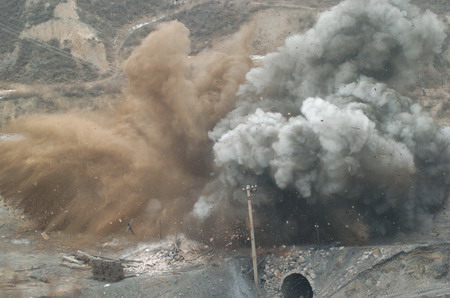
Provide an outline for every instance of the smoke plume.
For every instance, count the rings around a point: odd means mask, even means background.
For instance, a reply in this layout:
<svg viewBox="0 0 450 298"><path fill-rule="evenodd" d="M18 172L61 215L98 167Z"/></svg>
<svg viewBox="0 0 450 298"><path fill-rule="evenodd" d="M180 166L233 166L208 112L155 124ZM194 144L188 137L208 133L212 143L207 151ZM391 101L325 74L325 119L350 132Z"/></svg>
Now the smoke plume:
<svg viewBox="0 0 450 298"><path fill-rule="evenodd" d="M431 214L439 209L448 196L450 161L450 128L437 126L418 104L400 93L416 82L417 73L440 53L445 37L445 27L431 11L422 12L407 1L348 0L322 14L313 28L302 34L289 37L276 53L267 55L263 66L249 71L238 93L239 99L234 110L221 120L209 134L214 143L215 164L218 169L217 179L208 185L204 194L196 204L193 213L201 219L220 218L225 213L219 228L226 222L244 218L245 202L242 187L246 184L259 184L255 199L259 237L271 241L295 242L328 241L365 242L370 238L392 234L397 231L407 231L427 224ZM223 210L242 210L227 213Z"/></svg>

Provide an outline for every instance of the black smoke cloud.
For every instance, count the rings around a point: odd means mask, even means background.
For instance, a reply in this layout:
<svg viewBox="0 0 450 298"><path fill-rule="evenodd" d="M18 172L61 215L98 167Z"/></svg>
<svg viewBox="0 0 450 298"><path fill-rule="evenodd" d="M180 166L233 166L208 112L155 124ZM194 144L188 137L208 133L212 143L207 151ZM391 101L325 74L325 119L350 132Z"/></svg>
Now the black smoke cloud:
<svg viewBox="0 0 450 298"><path fill-rule="evenodd" d="M234 109L216 125L209 135L214 142L214 151L217 179L206 186L204 192L194 207L193 216L211 224L213 217L217 229L227 230L230 222L239 222L245 218L245 197L241 187L248 183L260 185L255 197L259 238L271 242L312 242L318 236L329 241L364 242L375 237L389 235L399 230L406 231L426 225L448 196L450 161L450 128L440 127L411 99L402 95L403 91L416 82L417 73L440 53L445 37L445 27L431 11L422 12L407 1L392 0L380 1L348 0L322 14L313 28L302 34L289 37L276 53L267 55L263 66L249 71L238 93L239 99Z"/></svg>

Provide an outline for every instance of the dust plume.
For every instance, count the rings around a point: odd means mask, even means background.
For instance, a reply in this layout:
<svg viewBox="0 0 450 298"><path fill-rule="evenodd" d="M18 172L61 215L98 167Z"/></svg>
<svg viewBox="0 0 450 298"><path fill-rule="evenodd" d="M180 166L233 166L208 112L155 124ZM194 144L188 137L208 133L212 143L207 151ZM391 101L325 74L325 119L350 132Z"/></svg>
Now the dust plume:
<svg viewBox="0 0 450 298"><path fill-rule="evenodd" d="M19 134L24 137L0 143L0 190L10 203L21 208L44 230L64 230L74 233L82 232L88 235L105 235L114 231L124 231L129 220L134 219L133 228L137 236L148 237L157 235L157 222L163 220L166 232L178 228L179 220L186 211L192 209L195 190L201 188L208 179L212 164L212 144L206 133L233 107L237 90L251 64L246 45L251 28L244 28L234 36L218 50L209 50L193 58L189 57L190 47L189 32L184 25L177 21L162 25L149 35L125 62L124 71L128 78L128 86L124 92L124 100L113 107L103 111L73 111L69 113L21 117L2 128L3 132Z"/></svg>
<svg viewBox="0 0 450 298"><path fill-rule="evenodd" d="M193 210L193 216L210 223L219 222L209 233L219 229L226 230L235 222L245 220L246 201L241 188L247 184L258 184L258 190L255 194L258 232L257 238L263 241L289 243L327 241L344 241L348 243L364 243L370 239L424 226L431 220L431 214L439 210L448 195L450 162L450 128L438 126L419 106L401 93L416 82L417 73L439 55L445 38L445 27L431 11L422 12L408 1L348 0L322 14L313 28L302 34L291 36L277 52L267 55L263 66L250 70L238 93L239 99L235 107L209 134L214 143L214 155L217 172L216 180L208 184Z"/></svg>

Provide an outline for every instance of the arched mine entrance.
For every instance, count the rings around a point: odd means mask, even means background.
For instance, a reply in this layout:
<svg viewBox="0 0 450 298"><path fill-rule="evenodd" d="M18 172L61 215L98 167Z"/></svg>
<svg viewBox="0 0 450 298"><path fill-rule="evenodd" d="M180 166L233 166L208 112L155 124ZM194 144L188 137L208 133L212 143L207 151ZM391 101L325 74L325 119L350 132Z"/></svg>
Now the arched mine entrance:
<svg viewBox="0 0 450 298"><path fill-rule="evenodd" d="M301 274L297 273L293 273L284 278L281 288L282 298L313 298L313 290L311 285L307 279Z"/></svg>

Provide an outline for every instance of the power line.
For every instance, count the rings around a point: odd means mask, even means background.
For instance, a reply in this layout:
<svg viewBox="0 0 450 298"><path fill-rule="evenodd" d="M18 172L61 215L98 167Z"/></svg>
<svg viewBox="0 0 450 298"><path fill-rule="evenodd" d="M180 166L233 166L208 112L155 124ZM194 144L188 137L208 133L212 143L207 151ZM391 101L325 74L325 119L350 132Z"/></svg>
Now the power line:
<svg viewBox="0 0 450 298"><path fill-rule="evenodd" d="M73 57L64 51L56 47L52 46L51 45L41 41L27 37L25 37L21 38L29 41L39 46L41 46L48 49L52 49L62 55L68 58L72 59ZM0 22L0 29L3 29L8 32L15 35L19 39L20 39L21 31L17 30L12 27Z"/></svg>
<svg viewBox="0 0 450 298"><path fill-rule="evenodd" d="M65 51L57 47L55 47L45 42L35 39L28 37L22 36L24 37L20 37L21 33L21 32L1 22L0 23L0 30L2 30L15 36L19 39L25 40L30 42L37 46L41 47L55 54L59 55L63 57L79 63L87 66L92 67L93 65L81 59L76 58L71 55Z"/></svg>

